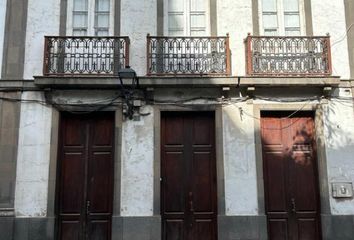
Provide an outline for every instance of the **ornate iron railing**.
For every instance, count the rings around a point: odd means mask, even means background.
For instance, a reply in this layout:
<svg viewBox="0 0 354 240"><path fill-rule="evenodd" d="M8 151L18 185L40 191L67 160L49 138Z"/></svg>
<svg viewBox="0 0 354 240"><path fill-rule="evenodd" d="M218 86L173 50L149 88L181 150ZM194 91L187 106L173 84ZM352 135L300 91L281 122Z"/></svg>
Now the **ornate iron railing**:
<svg viewBox="0 0 354 240"><path fill-rule="evenodd" d="M246 70L248 75L256 75L260 76L264 75L283 76L323 76L332 74L331 52L329 36L321 37L279 37L251 36L249 35L246 40L246 54L247 68Z"/></svg>
<svg viewBox="0 0 354 240"><path fill-rule="evenodd" d="M90 74L95 75L117 75L119 69L123 68L129 64L129 46L130 42L128 37L87 37L47 36L45 39L44 62L43 75L86 75Z"/></svg>
<svg viewBox="0 0 354 240"><path fill-rule="evenodd" d="M230 59L229 36L223 37L153 37L149 35L147 37L147 74L150 75L231 75Z"/></svg>

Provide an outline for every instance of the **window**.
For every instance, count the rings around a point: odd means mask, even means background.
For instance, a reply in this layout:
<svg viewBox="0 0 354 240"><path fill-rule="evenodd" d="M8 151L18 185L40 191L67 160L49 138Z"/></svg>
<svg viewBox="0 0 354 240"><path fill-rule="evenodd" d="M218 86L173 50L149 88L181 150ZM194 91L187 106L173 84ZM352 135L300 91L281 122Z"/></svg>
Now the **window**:
<svg viewBox="0 0 354 240"><path fill-rule="evenodd" d="M209 0L168 0L167 9L168 7L168 18L167 30L169 36L206 36L210 34L210 28L209 5Z"/></svg>
<svg viewBox="0 0 354 240"><path fill-rule="evenodd" d="M303 11L304 7L303 4L303 0L260 0L260 15L262 19L260 22L261 30L261 35L272 36L281 35L288 36L297 36L304 35L305 27L304 25L305 23Z"/></svg>
<svg viewBox="0 0 354 240"><path fill-rule="evenodd" d="M113 35L113 9L114 0L72 0L68 2L67 35L80 36L106 36Z"/></svg>

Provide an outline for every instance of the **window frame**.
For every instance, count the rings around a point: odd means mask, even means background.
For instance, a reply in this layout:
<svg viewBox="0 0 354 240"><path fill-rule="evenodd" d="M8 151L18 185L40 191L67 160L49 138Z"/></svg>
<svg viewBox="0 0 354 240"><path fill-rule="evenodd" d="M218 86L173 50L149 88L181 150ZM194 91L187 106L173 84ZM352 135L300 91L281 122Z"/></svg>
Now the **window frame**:
<svg viewBox="0 0 354 240"><path fill-rule="evenodd" d="M286 36L285 32L285 17L284 0L276 0L277 10L277 24L278 22L277 34L274 36ZM299 24L300 30L300 36L305 36L306 34L306 26L305 5L305 1L307 0L298 0L299 2L299 16L300 26ZM266 36L265 31L263 24L263 0L258 0L258 13L259 29L260 35Z"/></svg>
<svg viewBox="0 0 354 240"><path fill-rule="evenodd" d="M191 0L183 0L184 2L184 9L183 14L184 12L184 26L183 35L179 37L192 37L191 32ZM206 33L201 36L211 36L211 16L210 12L211 2L210 0L203 0L206 2L205 19L205 32ZM164 31L163 31L165 36L169 36L169 2L170 1L166 0L164 4ZM199 37L197 36L192 36L195 37Z"/></svg>
<svg viewBox="0 0 354 240"><path fill-rule="evenodd" d="M87 22L86 35L84 36L99 36L95 34L96 32L96 20L95 22L96 14L96 1L98 0L88 0ZM67 7L67 16L66 31L66 35L69 36L74 36L73 18L74 12L74 0L68 0ZM115 0L110 0L109 17L108 36L113 36L114 34L114 30Z"/></svg>

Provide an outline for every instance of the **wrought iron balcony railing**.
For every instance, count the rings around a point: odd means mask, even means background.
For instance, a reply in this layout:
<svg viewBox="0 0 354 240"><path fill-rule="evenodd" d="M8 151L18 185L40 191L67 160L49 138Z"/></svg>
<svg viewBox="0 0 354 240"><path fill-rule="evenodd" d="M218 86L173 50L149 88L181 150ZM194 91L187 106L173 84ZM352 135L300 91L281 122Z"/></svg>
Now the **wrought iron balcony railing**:
<svg viewBox="0 0 354 240"><path fill-rule="evenodd" d="M229 36L223 37L155 37L148 35L147 38L147 75L231 75L230 59Z"/></svg>
<svg viewBox="0 0 354 240"><path fill-rule="evenodd" d="M117 75L119 69L123 68L129 64L129 46L130 42L128 37L85 37L47 36L45 39L44 66L43 74L46 75L102 75Z"/></svg>
<svg viewBox="0 0 354 240"><path fill-rule="evenodd" d="M331 57L330 38L329 36L321 37L297 37L251 36L249 35L246 40L246 54L247 68L246 70L248 75L259 76L326 76L332 74Z"/></svg>

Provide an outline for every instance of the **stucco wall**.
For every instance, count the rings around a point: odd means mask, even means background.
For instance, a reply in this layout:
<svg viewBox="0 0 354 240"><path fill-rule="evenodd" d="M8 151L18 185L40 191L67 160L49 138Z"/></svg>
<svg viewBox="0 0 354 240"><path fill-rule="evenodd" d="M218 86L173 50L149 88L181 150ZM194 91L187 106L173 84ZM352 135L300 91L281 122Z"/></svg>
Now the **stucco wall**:
<svg viewBox="0 0 354 240"><path fill-rule="evenodd" d="M354 199L334 199L331 195L331 182L352 182L354 185L354 163L353 159L354 153L354 125L353 104L352 100L338 100L334 99L326 106L324 106L324 113L325 135L327 160L328 178L330 190L330 197L329 195L331 209L331 213L335 215L345 215L354 214ZM352 97L351 93L349 88L336 89L335 95L350 98Z"/></svg>
<svg viewBox="0 0 354 240"><path fill-rule="evenodd" d="M60 1L54 0L28 0L28 7L27 27L26 36L25 56L24 75L24 79L33 79L33 76L42 75L43 65L44 41L44 35L59 35L60 11Z"/></svg>
<svg viewBox="0 0 354 240"><path fill-rule="evenodd" d="M230 46L232 57L232 75L245 75L245 49L244 40L247 36L248 33L252 33L253 29L252 22L252 0L219 0L217 4L217 28L219 36L225 36L228 32L230 35Z"/></svg>
<svg viewBox="0 0 354 240"><path fill-rule="evenodd" d="M4 37L5 22L6 14L6 10L7 0L0 0L0 77L2 73L2 61L3 55Z"/></svg>
<svg viewBox="0 0 354 240"><path fill-rule="evenodd" d="M141 108L141 112L147 113L151 113L150 115L143 117L142 116L140 121L136 121L128 120L123 122L122 131L122 148L121 155L122 159L121 176L121 216L153 216L153 172L154 150L154 124L153 107L148 106Z"/></svg>
<svg viewBox="0 0 354 240"><path fill-rule="evenodd" d="M149 32L152 36L156 35L157 13L157 5L156 0L133 0L135 1L127 0L121 0L121 36L129 36L131 41L130 50L130 66L136 71L138 75L146 75L146 37Z"/></svg>
<svg viewBox="0 0 354 240"><path fill-rule="evenodd" d="M17 167L15 198L15 212L17 216L41 217L46 216L47 206L48 180L49 176L50 148L51 125L52 109L37 103L22 103L21 111L19 137ZM35 92L24 92L21 99L35 99L43 101L44 99L43 93Z"/></svg>
<svg viewBox="0 0 354 240"><path fill-rule="evenodd" d="M350 77L350 73L348 51L348 47L346 35L346 23L344 5L344 1L322 0L311 0L312 5L313 27L313 32L315 36L323 36L329 33L331 37L332 52L333 68L333 74L339 76L344 79L348 79Z"/></svg>
<svg viewBox="0 0 354 240"><path fill-rule="evenodd" d="M242 103L223 107L223 132L225 181L225 205L226 215L258 215L257 188L257 182L256 165L255 150L254 127L254 119L244 114L241 114L240 108L248 113L253 113L253 105Z"/></svg>

